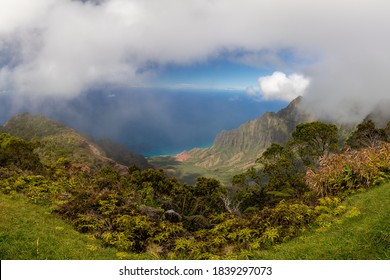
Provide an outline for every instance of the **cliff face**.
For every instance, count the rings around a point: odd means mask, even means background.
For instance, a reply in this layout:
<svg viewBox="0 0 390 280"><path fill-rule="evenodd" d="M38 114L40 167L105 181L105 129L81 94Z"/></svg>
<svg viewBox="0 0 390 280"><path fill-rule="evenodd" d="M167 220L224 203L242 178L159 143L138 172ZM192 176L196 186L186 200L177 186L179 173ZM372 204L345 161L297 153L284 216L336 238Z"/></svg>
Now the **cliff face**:
<svg viewBox="0 0 390 280"><path fill-rule="evenodd" d="M301 98L299 97L291 102L287 107L276 113L269 112L264 114L259 118L245 123L235 130L223 131L217 136L213 144L210 148L202 149L197 148L188 152L188 157L194 165L208 168L227 167L233 171L247 168L251 166L262 152L273 143L277 143L282 144L289 140L297 124L314 120L313 116L304 113L300 108Z"/></svg>

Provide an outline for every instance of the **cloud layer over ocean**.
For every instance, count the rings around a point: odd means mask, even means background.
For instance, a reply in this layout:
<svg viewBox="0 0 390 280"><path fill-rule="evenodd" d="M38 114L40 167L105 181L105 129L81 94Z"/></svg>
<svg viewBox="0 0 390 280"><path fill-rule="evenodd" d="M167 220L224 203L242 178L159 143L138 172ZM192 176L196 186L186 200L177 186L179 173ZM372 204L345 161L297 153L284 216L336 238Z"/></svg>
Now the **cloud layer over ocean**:
<svg viewBox="0 0 390 280"><path fill-rule="evenodd" d="M267 78L260 77L259 89L264 98L289 99L290 92L304 87L309 107L324 115L358 121L384 99L388 99L390 88L387 77L390 72L390 18L388 14L390 2L383 0L360 1L340 0L319 1L301 0L288 1L228 0L191 0L187 1L165 0L117 0L95 1L47 0L1 0L0 5L0 92L12 94L15 103L45 99L48 95L71 99L89 90L105 85L117 85L133 87L144 87L150 85L166 64L189 65L199 63L224 56L236 62L280 72ZM270 86L278 78L278 88ZM239 51L240 55L228 56Z"/></svg>

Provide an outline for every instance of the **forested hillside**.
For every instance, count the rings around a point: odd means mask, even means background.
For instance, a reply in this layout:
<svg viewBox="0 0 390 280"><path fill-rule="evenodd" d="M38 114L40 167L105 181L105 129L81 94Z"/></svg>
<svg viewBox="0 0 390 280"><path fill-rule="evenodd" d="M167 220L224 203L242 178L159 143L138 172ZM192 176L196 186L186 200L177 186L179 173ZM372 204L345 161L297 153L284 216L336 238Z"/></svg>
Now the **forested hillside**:
<svg viewBox="0 0 390 280"><path fill-rule="evenodd" d="M13 117L4 124L2 131L23 139L34 142L39 143L36 151L44 164L51 165L58 163L75 162L80 166L84 164L84 168L93 169L100 168L106 165L110 165L119 170L125 170L124 166L136 165L144 169L150 167L145 158L141 155L133 153L127 149L120 145L107 140L94 141L74 130L60 123L41 115L33 115L25 113Z"/></svg>

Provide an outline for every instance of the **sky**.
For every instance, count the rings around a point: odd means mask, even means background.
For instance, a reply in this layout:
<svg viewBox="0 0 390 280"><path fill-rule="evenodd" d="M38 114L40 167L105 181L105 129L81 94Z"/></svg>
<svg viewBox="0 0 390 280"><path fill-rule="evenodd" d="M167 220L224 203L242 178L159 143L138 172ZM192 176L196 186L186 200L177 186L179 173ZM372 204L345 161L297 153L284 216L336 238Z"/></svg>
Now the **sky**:
<svg viewBox="0 0 390 280"><path fill-rule="evenodd" d="M98 0L93 1L59 0L0 0L0 94L9 97L10 107L42 106L48 99L66 103L102 88L119 87L134 91L138 89L165 89L205 91L240 91L255 102L276 101L288 102L299 95L305 96L306 108L323 116L355 122L360 120L377 106L389 99L390 87L387 76L390 71L390 18L388 14L390 2L383 0L358 1L346 0L313 1L309 0L185 0Z"/></svg>

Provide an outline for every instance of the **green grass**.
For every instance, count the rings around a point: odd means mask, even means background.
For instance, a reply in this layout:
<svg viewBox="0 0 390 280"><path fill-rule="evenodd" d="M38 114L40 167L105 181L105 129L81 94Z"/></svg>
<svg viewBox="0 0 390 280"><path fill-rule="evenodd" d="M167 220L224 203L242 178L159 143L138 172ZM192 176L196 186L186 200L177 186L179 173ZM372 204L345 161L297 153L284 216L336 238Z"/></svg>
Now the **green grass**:
<svg viewBox="0 0 390 280"><path fill-rule="evenodd" d="M390 259L390 183L373 188L362 193L352 196L343 203L349 209L345 214L334 221L330 228L323 230L314 230L300 237L278 246L271 250L255 252L251 257L255 259L290 259L297 260L302 259L311 260L315 259L328 260L354 260L358 259L365 260L373 260Z"/></svg>
<svg viewBox="0 0 390 280"><path fill-rule="evenodd" d="M103 247L101 242L85 235L79 233L63 221L50 214L48 207L31 204L23 197L18 195L12 197L0 194L0 259L17 260L35 260L44 259L59 260L76 259L91 260L128 258L132 259L142 257L139 256L121 253L112 248L107 248Z"/></svg>
<svg viewBox="0 0 390 280"><path fill-rule="evenodd" d="M390 183L354 195L345 201L346 213L335 219L329 228L315 228L299 237L269 250L254 251L249 256L253 259L291 259L295 260L304 259L338 260L343 259L372 259L376 260L385 259L390 260ZM100 241L92 239L75 231L70 225L50 214L49 207L31 204L25 197L17 195L12 197L0 194L0 259L89 259L93 260L102 259L155 259L154 255L146 254L141 255L125 253L121 253L114 249L104 247Z"/></svg>

